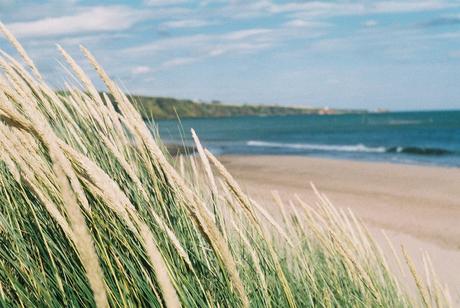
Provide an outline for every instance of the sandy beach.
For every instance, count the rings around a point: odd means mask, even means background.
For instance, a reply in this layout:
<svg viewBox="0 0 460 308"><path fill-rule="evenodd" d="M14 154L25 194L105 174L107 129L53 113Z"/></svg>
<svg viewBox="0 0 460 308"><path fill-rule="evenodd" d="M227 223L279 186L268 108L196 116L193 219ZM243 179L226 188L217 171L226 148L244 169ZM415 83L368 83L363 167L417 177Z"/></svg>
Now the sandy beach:
<svg viewBox="0 0 460 308"><path fill-rule="evenodd" d="M398 249L403 244L413 257L421 272L423 272L421 256L424 251L428 252L440 279L447 284L456 306L460 305L460 169L422 166L326 159L292 156L223 156L219 158L241 184L242 188L257 200L262 201L269 207L273 202L271 198L271 191L276 190L287 200L298 194L303 200L314 202L315 196L310 186L310 181L338 207L350 208L365 222L385 250L390 251L380 232L383 228Z"/></svg>

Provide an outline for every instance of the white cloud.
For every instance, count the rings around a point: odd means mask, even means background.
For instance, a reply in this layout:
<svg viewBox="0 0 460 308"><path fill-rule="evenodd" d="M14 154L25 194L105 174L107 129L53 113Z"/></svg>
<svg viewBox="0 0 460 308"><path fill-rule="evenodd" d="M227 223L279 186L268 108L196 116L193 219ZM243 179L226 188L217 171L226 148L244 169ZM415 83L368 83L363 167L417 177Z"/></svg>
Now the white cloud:
<svg viewBox="0 0 460 308"><path fill-rule="evenodd" d="M244 54L256 52L262 49L265 49L271 47L271 45L266 43L230 43L217 46L208 45L204 48L202 53L197 56L183 57L174 58L166 61L161 64L158 70L168 69L173 67L185 65L195 63L209 58L221 56L225 54Z"/></svg>
<svg viewBox="0 0 460 308"><path fill-rule="evenodd" d="M293 19L283 24L284 27L297 28L317 28L327 26L328 24L323 22L309 21L301 19Z"/></svg>
<svg viewBox="0 0 460 308"><path fill-rule="evenodd" d="M151 72L151 68L149 66L145 66L141 65L143 66L136 66L132 68L131 73L135 75L139 75L144 74Z"/></svg>
<svg viewBox="0 0 460 308"><path fill-rule="evenodd" d="M172 5L183 4L189 2L188 0L145 0L144 3L149 6L167 6Z"/></svg>
<svg viewBox="0 0 460 308"><path fill-rule="evenodd" d="M165 62L160 66L163 68L170 68L176 66L194 63L195 62L201 59L199 58L201 57L185 57L181 58L174 58Z"/></svg>
<svg viewBox="0 0 460 308"><path fill-rule="evenodd" d="M253 2L236 5L229 5L226 10L232 12L227 16L232 17L241 18L258 16L263 15L268 15L291 14L300 18L303 17L315 17L341 15L356 14L361 13L365 11L365 5L361 3L325 1L284 2L280 3L274 3L273 1L263 0L253 1Z"/></svg>
<svg viewBox="0 0 460 308"><path fill-rule="evenodd" d="M58 17L50 17L28 22L17 22L7 25L16 36L21 37L57 36L61 35L92 32L125 30L130 28L136 23L146 18L147 14L142 11L136 10L123 6L99 6L80 9L79 13L73 15Z"/></svg>
<svg viewBox="0 0 460 308"><path fill-rule="evenodd" d="M198 34L199 35L183 36L163 39L158 41L128 48L123 51L134 54L139 53L149 53L159 51L167 50L171 50L188 47L189 48L195 47L205 43L209 41L211 37L210 35Z"/></svg>
<svg viewBox="0 0 460 308"><path fill-rule="evenodd" d="M419 0L415 1L411 0L409 1L384 1L378 2L373 5L373 11L378 12L390 13L391 12L409 12L430 10L434 10L447 8L460 5L457 3L450 3L446 1L429 0L421 1Z"/></svg>
<svg viewBox="0 0 460 308"><path fill-rule="evenodd" d="M272 31L271 29L259 28L255 28L253 29L248 29L231 32L225 35L224 38L230 40L239 40L244 39L250 37L258 36L262 34L268 33Z"/></svg>
<svg viewBox="0 0 460 308"><path fill-rule="evenodd" d="M162 39L158 41L128 48L123 51L129 53L148 53L169 50L176 50L182 48L189 50L202 50L221 45L231 41L240 42L243 40L249 41L254 40L261 40L268 34L273 30L269 29L255 28L253 29L248 29L229 32L222 34L201 34Z"/></svg>
<svg viewBox="0 0 460 308"><path fill-rule="evenodd" d="M252 1L230 1L228 5L222 9L221 14L231 18L249 18L259 16L286 14L299 18L329 17L333 16L362 15L380 13L395 13L425 11L443 9L460 6L459 1L435 0L404 0L348 1L290 1L276 2L272 0L254 0Z"/></svg>
<svg viewBox="0 0 460 308"><path fill-rule="evenodd" d="M375 20L368 20L363 23L365 27L373 27L377 26L378 22Z"/></svg>
<svg viewBox="0 0 460 308"><path fill-rule="evenodd" d="M273 13L303 12L312 16L328 14L328 12L337 12L342 11L342 14L354 13L363 11L365 7L363 4L357 3L343 3L335 2L315 1L310 2L294 2L282 4L276 4L271 5L269 11Z"/></svg>
<svg viewBox="0 0 460 308"><path fill-rule="evenodd" d="M284 26L291 27L303 27L308 26L309 22L299 19L294 19L296 20L292 20L285 23Z"/></svg>
<svg viewBox="0 0 460 308"><path fill-rule="evenodd" d="M328 20L329 17L347 15L360 15L362 26L373 27L378 25L371 14L377 14L439 9L460 4L460 2L437 0L390 0L360 1L324 0L302 1L250 0L221 0L201 1L197 7L190 5L179 5L191 1L181 0L145 0L143 8L137 9L132 6L113 5L107 6L83 7L78 5L46 10L32 9L30 14L21 13L14 8L16 16L10 19L17 22L8 25L16 35L34 38L25 40L27 47L34 43L39 44L45 41L52 43L57 41L70 47L83 41L104 55L112 57L109 61L117 61L125 74L129 74L143 80L159 69L164 69L191 64L213 58L219 61L225 56L231 56L256 53L273 48L276 54L280 53L279 46L290 47L289 42L295 40L312 52L323 52L352 51L360 46L361 40L368 40L365 46L375 45L374 41L380 38L380 31L358 31L351 37L328 38L327 33L335 30L334 25L339 25L342 21ZM133 39L120 40L125 48L121 54L105 43L116 40L111 37L119 34L130 35ZM154 40L156 30L163 30L166 35L176 34L176 30L168 33L167 29L183 29L190 28L189 32L194 34L187 36L160 36ZM249 23L237 23L233 18L278 15L276 19L264 20L255 19ZM137 67L129 68L126 61L127 56L136 57ZM220 25L211 31L202 28L212 24ZM135 25L147 19L151 19L140 27L132 29ZM247 24L252 24L253 28L241 28ZM212 7L202 8L212 1ZM362 35L374 35L368 39ZM0 4L5 1L12 0L0 0ZM450 56L456 56L454 51ZM391 40L388 45L394 44Z"/></svg>
<svg viewBox="0 0 460 308"><path fill-rule="evenodd" d="M195 28L207 26L213 23L204 20L196 19L187 19L185 20L170 21L168 22L162 23L161 26L163 28L168 28L172 29L177 28Z"/></svg>
<svg viewBox="0 0 460 308"><path fill-rule="evenodd" d="M216 34L199 34L161 39L157 41L124 49L123 52L129 56L140 57L146 56L151 57L153 53L158 54L159 57L164 56L168 59L172 50L175 58L165 61L157 66L156 70L160 70L193 63L207 59L227 55L235 55L252 54L269 49L287 40L311 37L316 37L322 34L316 29L325 26L329 24L322 22L307 21L290 25L298 28L290 28L283 24L276 28L250 28Z"/></svg>
<svg viewBox="0 0 460 308"><path fill-rule="evenodd" d="M219 56L221 55L230 53L234 54L251 53L264 49L270 48L272 45L269 43L238 43L234 44L227 44L215 47L213 47L208 51L208 55L211 56Z"/></svg>
<svg viewBox="0 0 460 308"><path fill-rule="evenodd" d="M149 54L156 52L171 50L180 51L186 51L185 56L181 57L175 57L162 63L158 66L157 70L167 69L178 66L190 64L210 58L221 56L227 54L233 54L231 55L252 53L272 47L269 37L264 37L264 35L268 35L273 31L269 29L254 28L229 32L221 34L211 35L203 35L203 34L164 39L159 41L131 48L125 49L125 52L132 54L144 53Z"/></svg>

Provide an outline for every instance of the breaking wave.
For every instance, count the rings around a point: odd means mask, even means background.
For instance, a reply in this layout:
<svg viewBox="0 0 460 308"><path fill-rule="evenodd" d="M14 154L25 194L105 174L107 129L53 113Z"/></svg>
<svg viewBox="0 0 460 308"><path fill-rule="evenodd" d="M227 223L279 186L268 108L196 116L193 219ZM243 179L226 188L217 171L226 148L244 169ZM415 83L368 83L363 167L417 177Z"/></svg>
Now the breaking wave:
<svg viewBox="0 0 460 308"><path fill-rule="evenodd" d="M350 152L384 153L402 153L416 155L438 156L445 155L454 154L454 152L445 149L437 148L414 147L410 146L406 147L370 147L362 144L348 145L331 145L321 144L299 143L291 143L269 142L263 141L251 140L246 143L247 146L277 148L318 151Z"/></svg>

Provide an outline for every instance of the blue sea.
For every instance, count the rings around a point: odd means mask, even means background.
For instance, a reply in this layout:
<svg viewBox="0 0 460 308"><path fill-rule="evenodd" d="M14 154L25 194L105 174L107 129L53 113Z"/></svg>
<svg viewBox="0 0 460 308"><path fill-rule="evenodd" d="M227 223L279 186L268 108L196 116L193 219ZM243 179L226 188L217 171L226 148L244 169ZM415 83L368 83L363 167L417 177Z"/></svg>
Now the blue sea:
<svg viewBox="0 0 460 308"><path fill-rule="evenodd" d="M157 121L161 137L167 142L193 144L189 128L194 128L204 145L217 154L238 154L300 155L304 156L401 163L460 167L460 111L438 111L434 112L409 112L333 115L312 115L215 118L182 119L180 124L177 120Z"/></svg>

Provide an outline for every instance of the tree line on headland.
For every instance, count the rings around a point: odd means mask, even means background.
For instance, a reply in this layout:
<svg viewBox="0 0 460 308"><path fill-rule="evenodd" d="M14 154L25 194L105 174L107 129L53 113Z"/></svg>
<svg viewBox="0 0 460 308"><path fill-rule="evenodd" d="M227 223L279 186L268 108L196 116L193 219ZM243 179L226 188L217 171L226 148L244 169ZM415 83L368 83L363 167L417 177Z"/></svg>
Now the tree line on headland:
<svg viewBox="0 0 460 308"><path fill-rule="evenodd" d="M215 117L250 116L296 115L315 114L333 114L356 113L365 113L365 110L340 109L296 107L276 105L244 104L240 105L228 104L216 101L210 102L198 102L186 99L179 99L164 97L155 97L132 95L129 98L145 120L152 119L171 119L179 117L184 118Z"/></svg>

